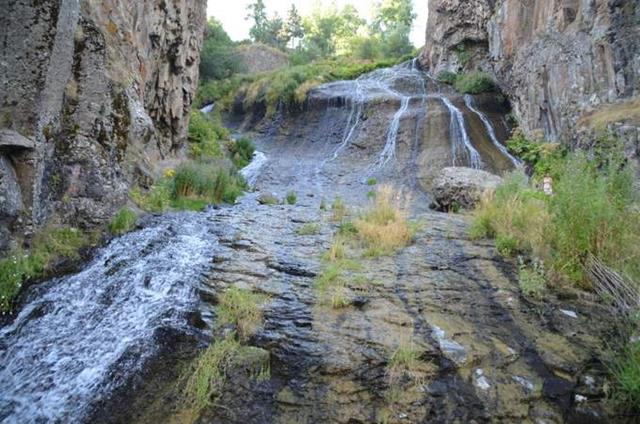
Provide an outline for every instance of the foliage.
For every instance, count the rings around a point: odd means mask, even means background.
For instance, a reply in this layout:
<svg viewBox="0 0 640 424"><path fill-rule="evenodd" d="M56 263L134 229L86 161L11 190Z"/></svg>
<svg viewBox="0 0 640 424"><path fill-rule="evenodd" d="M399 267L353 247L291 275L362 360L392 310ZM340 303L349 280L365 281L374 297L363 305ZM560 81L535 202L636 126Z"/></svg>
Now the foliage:
<svg viewBox="0 0 640 424"><path fill-rule="evenodd" d="M393 387L404 375L417 382L418 382L421 368L422 368L423 364L421 357L421 350L411 342L402 342L397 348L390 357L387 367L390 383Z"/></svg>
<svg viewBox="0 0 640 424"><path fill-rule="evenodd" d="M131 198L140 208L152 212L162 212L171 207L178 209L201 210L208 204L233 203L246 187L246 183L230 164L224 160L214 159L186 162L176 169L172 176L166 176L159 180L145 193L137 189L131 191Z"/></svg>
<svg viewBox="0 0 640 424"><path fill-rule="evenodd" d="M375 186L377 183L377 179L372 177L370 178L368 178L366 182L368 186Z"/></svg>
<svg viewBox="0 0 640 424"><path fill-rule="evenodd" d="M285 202L290 205L294 205L297 201L297 196L295 192L291 191L289 192L288 192L285 198Z"/></svg>
<svg viewBox="0 0 640 424"><path fill-rule="evenodd" d="M457 77L454 84L457 91L468 94L477 94L495 91L495 85L490 76L481 72L475 71L465 74L463 74Z"/></svg>
<svg viewBox="0 0 640 424"><path fill-rule="evenodd" d="M610 366L610 370L614 381L612 393L612 398L617 408L630 413L636 413L640 412L640 340L636 339L629 340L618 353Z"/></svg>
<svg viewBox="0 0 640 424"><path fill-rule="evenodd" d="M219 119L211 118L199 111L193 110L190 117L188 135L190 143L190 150L191 156L195 158L212 157L222 157L222 152L220 144L220 140L228 138L229 134L228 130L222 125Z"/></svg>
<svg viewBox="0 0 640 424"><path fill-rule="evenodd" d="M547 175L557 178L565 153L556 143L546 143L539 139L529 140L518 127L507 142L507 146L510 152L522 159L527 165L533 169L534 179L540 180Z"/></svg>
<svg viewBox="0 0 640 424"><path fill-rule="evenodd" d="M242 65L240 59L234 51L234 44L224 30L221 23L213 17L209 19L201 53L200 68L200 77L203 81L214 80L218 80L231 77L235 73L242 71Z"/></svg>
<svg viewBox="0 0 640 424"><path fill-rule="evenodd" d="M246 340L252 336L258 328L262 320L262 306L268 299L268 297L234 286L225 291L219 298L219 305L217 311L217 325L222 326L229 324L234 325L241 340Z"/></svg>
<svg viewBox="0 0 640 424"><path fill-rule="evenodd" d="M452 85L455 83L458 78L458 74L454 72L444 70L440 72L439 72L437 76L437 80L440 82L447 84Z"/></svg>
<svg viewBox="0 0 640 424"><path fill-rule="evenodd" d="M248 165L251 161L255 150L255 146L249 138L245 137L241 137L233 143L229 145L229 151L233 162L235 166L239 169L243 168Z"/></svg>
<svg viewBox="0 0 640 424"><path fill-rule="evenodd" d="M476 211L474 223L471 232L474 237L488 236L500 241L502 253L514 254L519 253L531 254L549 264L556 275L583 286L590 286L584 272L584 262L589 255L594 255L607 265L637 281L640 276L640 210L633 187L633 170L614 158L620 156L610 152L608 158L589 161L584 153L578 152L559 159L553 196L546 196L531 186L521 170L509 176L493 195L482 200Z"/></svg>
<svg viewBox="0 0 640 424"><path fill-rule="evenodd" d="M544 265L539 259L535 259L529 267L520 257L519 266L518 279L519 285L524 295L539 299L543 297L546 284L546 277Z"/></svg>
<svg viewBox="0 0 640 424"><path fill-rule="evenodd" d="M135 212L127 207L123 207L116 213L109 223L108 227L110 232L115 235L120 235L126 233L130 231L135 227L137 220L137 216Z"/></svg>
<svg viewBox="0 0 640 424"><path fill-rule="evenodd" d="M182 165L177 169L173 181L172 199L188 198L204 200L214 204L224 203L233 203L242 192L245 187L245 184L241 177L233 170L222 162L218 161L212 161L208 162L189 162Z"/></svg>
<svg viewBox="0 0 640 424"><path fill-rule="evenodd" d="M52 264L61 259L78 259L79 251L90 244L91 240L87 235L77 229L69 227L62 228L45 228L34 238L31 247L28 251L17 249L10 252L6 258L0 260L0 313L5 314L11 311L14 299L19 293L25 281L43 277L49 269Z"/></svg>

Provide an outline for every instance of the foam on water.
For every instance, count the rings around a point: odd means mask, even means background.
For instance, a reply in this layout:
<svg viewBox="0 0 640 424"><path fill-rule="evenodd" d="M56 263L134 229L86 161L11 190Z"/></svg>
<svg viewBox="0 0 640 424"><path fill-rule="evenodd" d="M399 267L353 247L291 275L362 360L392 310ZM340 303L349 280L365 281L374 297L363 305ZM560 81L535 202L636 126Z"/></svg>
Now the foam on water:
<svg viewBox="0 0 640 424"><path fill-rule="evenodd" d="M160 329L172 328L188 332L186 313L195 310L197 283L210 264L217 239L207 230L207 214L183 213L162 216L155 225L114 240L98 252L94 260L80 273L45 283L34 288L22 310L13 323L0 329L0 421L21 423L36 422L79 422L93 401L103 398L125 382L130 375L140 369L158 348L155 336Z"/></svg>

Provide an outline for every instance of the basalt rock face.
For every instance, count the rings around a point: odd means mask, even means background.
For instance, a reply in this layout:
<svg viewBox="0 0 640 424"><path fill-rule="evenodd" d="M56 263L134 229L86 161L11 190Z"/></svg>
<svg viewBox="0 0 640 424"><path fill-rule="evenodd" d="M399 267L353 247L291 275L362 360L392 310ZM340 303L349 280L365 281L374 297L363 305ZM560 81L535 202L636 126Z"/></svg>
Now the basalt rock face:
<svg viewBox="0 0 640 424"><path fill-rule="evenodd" d="M104 221L126 200L127 191L132 184L147 184L153 175L155 163L179 151L186 134L190 107L197 84L199 56L206 16L206 1L200 0L159 1L89 0L80 2L72 0L3 0L0 21L0 128L3 140L0 144L0 156L12 169L3 185L20 187L20 212L0 223L4 233L25 230L27 234L52 218L88 227ZM29 141L25 146L5 141L5 135L12 133Z"/></svg>
<svg viewBox="0 0 640 424"><path fill-rule="evenodd" d="M511 0L429 0L429 18L426 44L420 59L435 74L442 70L458 71L480 68L494 75L504 92L508 94L526 132L542 130L548 139L572 141L577 118L602 104L618 102L638 94L640 78L640 7L636 1L624 0L545 0L533 1Z"/></svg>

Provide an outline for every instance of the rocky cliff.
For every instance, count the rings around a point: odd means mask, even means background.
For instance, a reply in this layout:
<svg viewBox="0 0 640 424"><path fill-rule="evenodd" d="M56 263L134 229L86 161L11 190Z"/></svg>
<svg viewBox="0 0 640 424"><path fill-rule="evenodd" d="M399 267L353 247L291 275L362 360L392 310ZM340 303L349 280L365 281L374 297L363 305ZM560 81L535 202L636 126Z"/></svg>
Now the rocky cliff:
<svg viewBox="0 0 640 424"><path fill-rule="evenodd" d="M640 90L640 4L634 0L429 0L429 15L426 45L421 56L421 62L435 74L442 70L459 71L480 68L494 76L510 99L525 131L543 130L547 139L574 142L578 120L611 104L623 102L636 96ZM634 154L638 155L638 121L635 128L622 128ZM640 109L631 114L638 118ZM629 118L628 114L616 118Z"/></svg>
<svg viewBox="0 0 640 424"><path fill-rule="evenodd" d="M6 247L10 233L24 230L27 234L52 218L82 226L92 226L104 221L126 200L128 189L135 183L144 185L151 180L156 162L179 151L186 132L191 103L197 85L199 57L206 17L206 0L148 0L131 2L123 0L0 0L3 12L0 17L0 198L0 248Z"/></svg>

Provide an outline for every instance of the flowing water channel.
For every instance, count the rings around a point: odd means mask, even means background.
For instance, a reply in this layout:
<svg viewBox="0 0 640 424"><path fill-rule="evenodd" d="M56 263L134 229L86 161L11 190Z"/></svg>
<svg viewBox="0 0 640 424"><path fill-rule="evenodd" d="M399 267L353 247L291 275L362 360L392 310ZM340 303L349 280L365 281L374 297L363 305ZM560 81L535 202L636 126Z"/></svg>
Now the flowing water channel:
<svg viewBox="0 0 640 424"><path fill-rule="evenodd" d="M507 421L536 415L561 418L572 388L552 370L575 374L575 365L588 362L581 349L572 348L568 336L539 330L536 316L528 315L518 298L511 267L503 262L489 244L469 242L464 218L423 211L425 206L412 208L411 217L429 222L417 235L415 244L397 256L364 263L366 279L377 282L366 290L352 288L355 306L341 311L324 310L315 304L313 281L320 266L319 255L327 248L334 227L318 204L340 194L353 208L367 203L365 179L373 174L421 199L424 189L416 176L433 160L427 135L439 121L438 142L445 140L444 166L461 165L477 168L492 165L492 155L481 154L491 148L513 166L520 163L504 149L493 120L469 97L454 95L425 75L413 61L393 68L378 70L354 80L321 85L310 94L317 105L296 119L283 116L255 135L259 151L242 174L258 191L282 194L293 189L300 197L296 205L258 205L256 193L245 196L238 204L197 213L184 212L146 218L141 229L115 239L98 251L79 273L39 284L29 289L16 317L0 329L0 421L11 423L48 422L80 422L158 356L159 337L166 331L198 335L210 330L195 328L190 317L198 313L215 320L215 304L208 301L218 291L237 283L268 294L272 299L265 313L265 326L253 342L272 353L272 379L256 389L242 384L228 391L221 422L374 422L390 410L391 422L419 422L430 416L434 422L484 420L489 413L500 413ZM406 337L421 347L429 363L422 386L406 388L406 397L389 406L386 367L390 352ZM552 400L532 388L556 384L566 390ZM317 235L302 237L297 230L306 223L322 223ZM470 117L476 117L482 124L472 128Z"/></svg>

